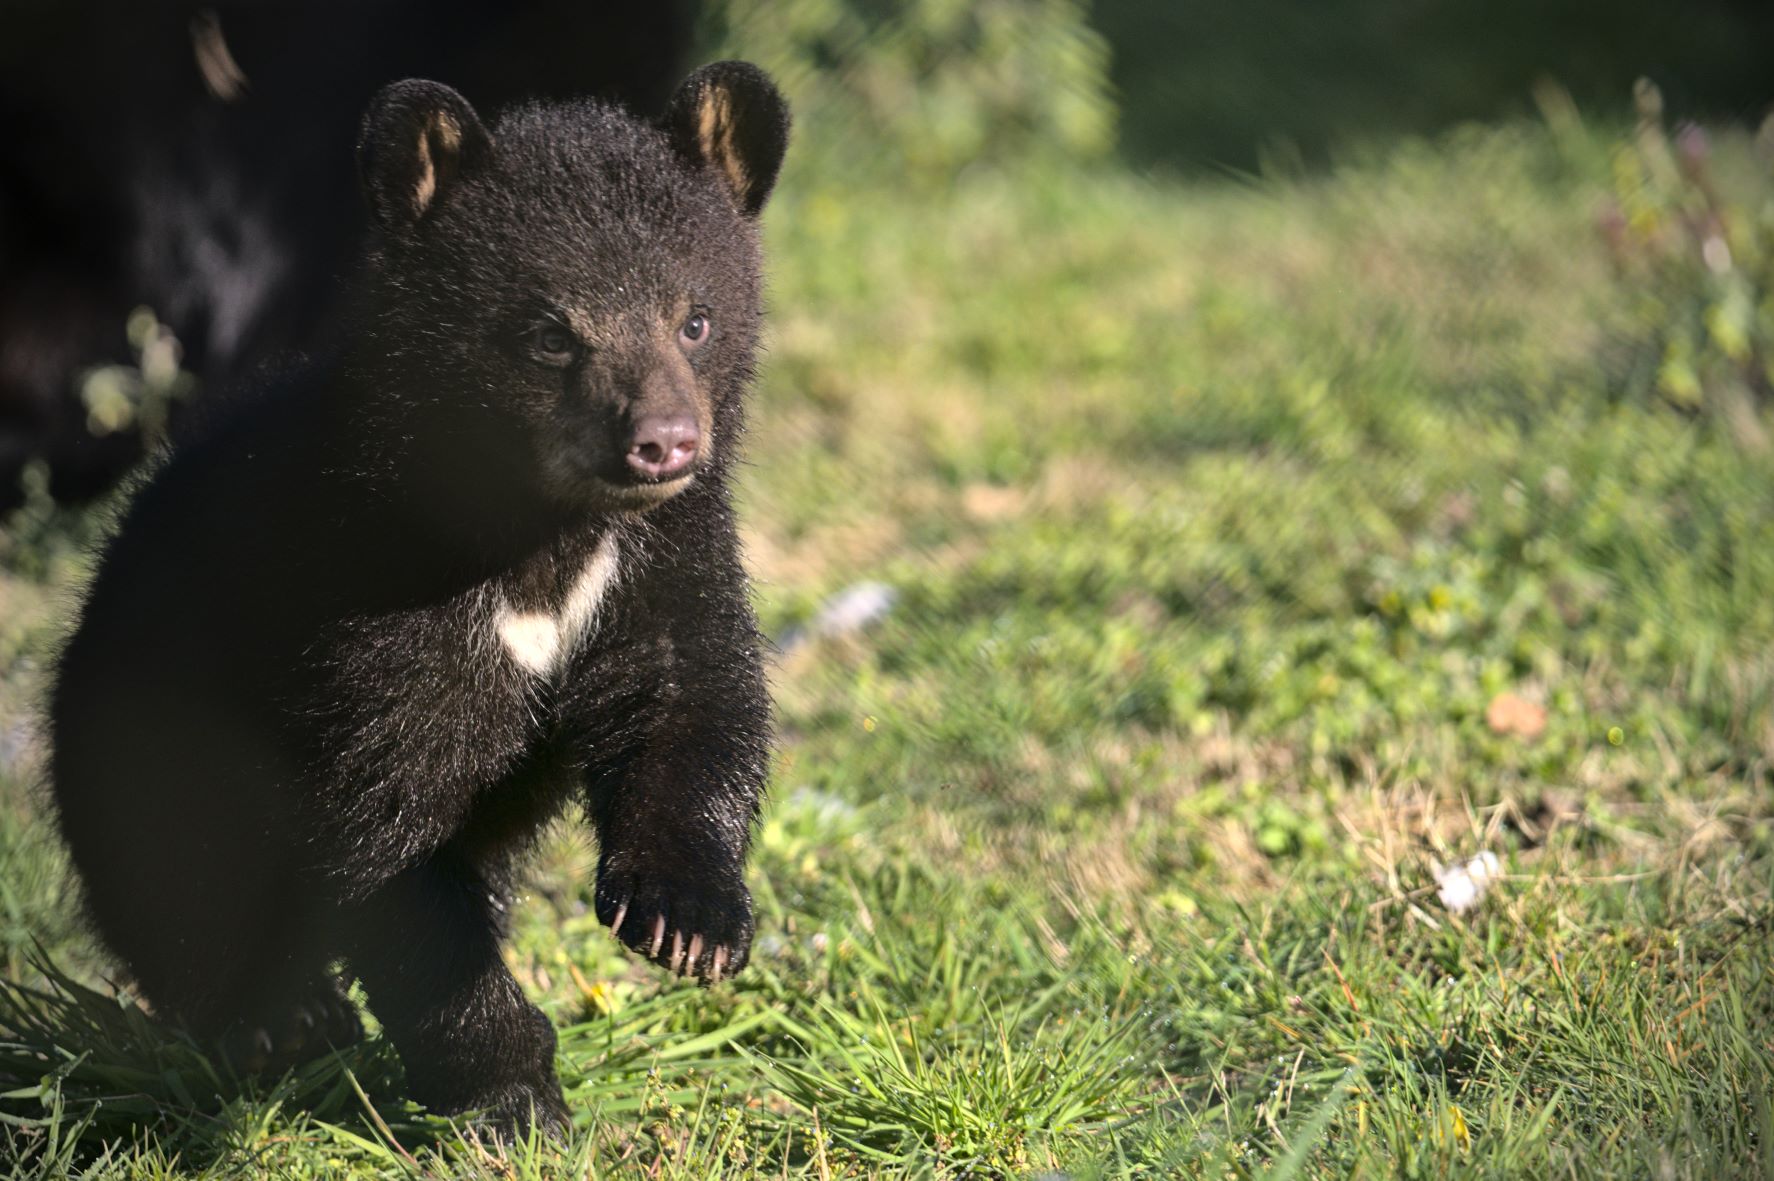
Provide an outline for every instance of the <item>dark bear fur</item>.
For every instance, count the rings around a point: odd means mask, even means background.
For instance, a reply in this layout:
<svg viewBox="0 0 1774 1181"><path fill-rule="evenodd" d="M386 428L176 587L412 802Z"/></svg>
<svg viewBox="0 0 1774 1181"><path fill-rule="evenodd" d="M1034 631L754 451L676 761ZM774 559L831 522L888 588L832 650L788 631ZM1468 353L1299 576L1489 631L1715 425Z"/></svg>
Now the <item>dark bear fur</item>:
<svg viewBox="0 0 1774 1181"><path fill-rule="evenodd" d="M504 1127L565 1120L550 1026L506 970L498 952L514 860L569 801L581 800L600 840L595 909L623 943L671 970L713 982L745 966L754 924L742 870L768 761L768 704L728 490L761 316L757 221L786 146L787 110L769 79L745 63L719 63L692 74L657 127L595 102L518 107L487 129L460 95L434 82L397 82L372 102L358 149L364 188L378 228L345 344L336 356L278 377L175 453L137 495L105 553L61 665L51 705L53 788L95 927L157 1008L254 1067L294 1061L356 1031L327 966L342 957L401 1054L413 1096L437 1112L485 1109Z"/></svg>
<svg viewBox="0 0 1774 1181"><path fill-rule="evenodd" d="M180 341L183 366L200 379L204 396L229 388L262 360L326 346L338 329L340 282L356 262L364 227L350 144L368 99L384 84L412 75L441 79L489 108L523 97L592 95L657 109L684 74L696 8L690 0L623 5L543 0L0 0L0 419L0 512L20 501L19 472L31 459L47 459L52 495L76 500L105 491L141 453L143 439L133 430L94 435L78 390L92 367L132 362L124 327L132 308L146 304ZM175 430L189 417L174 405Z"/></svg>

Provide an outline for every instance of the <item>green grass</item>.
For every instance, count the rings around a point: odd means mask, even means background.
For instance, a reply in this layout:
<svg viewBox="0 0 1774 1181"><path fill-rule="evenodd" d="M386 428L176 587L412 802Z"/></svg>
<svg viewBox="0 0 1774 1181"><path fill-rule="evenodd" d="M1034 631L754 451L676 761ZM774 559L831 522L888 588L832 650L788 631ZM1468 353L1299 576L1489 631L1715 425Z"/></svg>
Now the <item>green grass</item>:
<svg viewBox="0 0 1774 1181"><path fill-rule="evenodd" d="M569 1145L484 1146L403 1103L394 1056L379 1039L278 1082L244 1087L115 995L79 929L48 824L32 803L28 719L93 519L36 509L8 525L1 554L0 719L9 738L0 789L0 1109L17 1175L613 1177L893 1176L1252 1177L1774 1177L1774 455L1736 424L1639 394L1638 295L1614 276L1593 219L1610 180L1607 136L1515 126L1408 145L1313 181L1183 186L1102 172L976 170L923 197L792 171L770 216L775 322L743 489L760 612L773 635L806 623L829 595L865 579L893 585L898 605L874 628L794 645L774 672L784 742L751 879L761 910L753 967L714 991L673 985L628 961L589 914L590 850L565 829L540 854L508 959L562 1029L560 1066L579 1124ZM1438 901L1433 867L1491 850L1506 876L1464 916ZM1499 734L1486 712L1505 693L1543 707L1543 731Z"/></svg>

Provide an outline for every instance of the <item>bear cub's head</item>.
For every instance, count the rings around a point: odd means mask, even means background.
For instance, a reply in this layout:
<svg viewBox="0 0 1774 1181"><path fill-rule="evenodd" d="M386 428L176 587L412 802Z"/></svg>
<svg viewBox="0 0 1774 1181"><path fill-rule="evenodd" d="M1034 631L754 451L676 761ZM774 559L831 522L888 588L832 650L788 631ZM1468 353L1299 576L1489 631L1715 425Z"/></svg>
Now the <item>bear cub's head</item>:
<svg viewBox="0 0 1774 1181"><path fill-rule="evenodd" d="M595 102L521 105L486 126L463 96L439 83L410 79L380 91L366 114L358 150L362 182L377 231L368 280L370 340L401 400L436 437L427 455L525 482L551 504L588 511L643 511L722 465L739 428L739 399L753 367L762 307L757 219L779 172L790 126L786 104L766 74L745 63L722 61L691 74L656 124Z"/></svg>

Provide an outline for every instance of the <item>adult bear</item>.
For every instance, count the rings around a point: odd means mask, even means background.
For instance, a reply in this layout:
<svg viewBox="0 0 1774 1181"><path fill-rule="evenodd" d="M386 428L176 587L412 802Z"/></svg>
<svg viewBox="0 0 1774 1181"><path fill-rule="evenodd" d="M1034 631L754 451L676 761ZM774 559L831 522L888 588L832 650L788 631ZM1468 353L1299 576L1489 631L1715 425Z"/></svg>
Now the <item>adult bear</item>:
<svg viewBox="0 0 1774 1181"><path fill-rule="evenodd" d="M365 116L358 160L378 234L338 353L283 376L174 454L137 495L103 556L52 693L52 778L61 824L96 928L155 1006L251 1067L290 1063L356 1031L327 965L343 956L401 1055L414 1097L441 1113L483 1110L506 1129L565 1121L548 1022L523 996L498 954L513 859L570 800L582 800L600 841L595 910L623 943L671 970L714 982L744 967L754 926L742 869L768 763L768 703L728 491L762 314L758 218L787 146L788 109L757 68L729 61L693 73L656 126L596 102L518 106L487 127L457 92L414 80L384 89Z"/></svg>

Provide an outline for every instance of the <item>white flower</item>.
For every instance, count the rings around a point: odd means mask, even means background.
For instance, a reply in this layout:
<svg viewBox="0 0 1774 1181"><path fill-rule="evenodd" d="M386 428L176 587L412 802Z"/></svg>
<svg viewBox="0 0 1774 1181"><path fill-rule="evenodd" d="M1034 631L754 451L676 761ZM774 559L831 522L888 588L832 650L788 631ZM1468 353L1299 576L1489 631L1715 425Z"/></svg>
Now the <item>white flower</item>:
<svg viewBox="0 0 1774 1181"><path fill-rule="evenodd" d="M1448 867L1433 862L1432 870L1438 885L1438 896L1443 905L1453 914L1462 914L1473 908L1483 896L1489 887L1501 874L1500 861L1494 853L1487 851L1467 861Z"/></svg>

